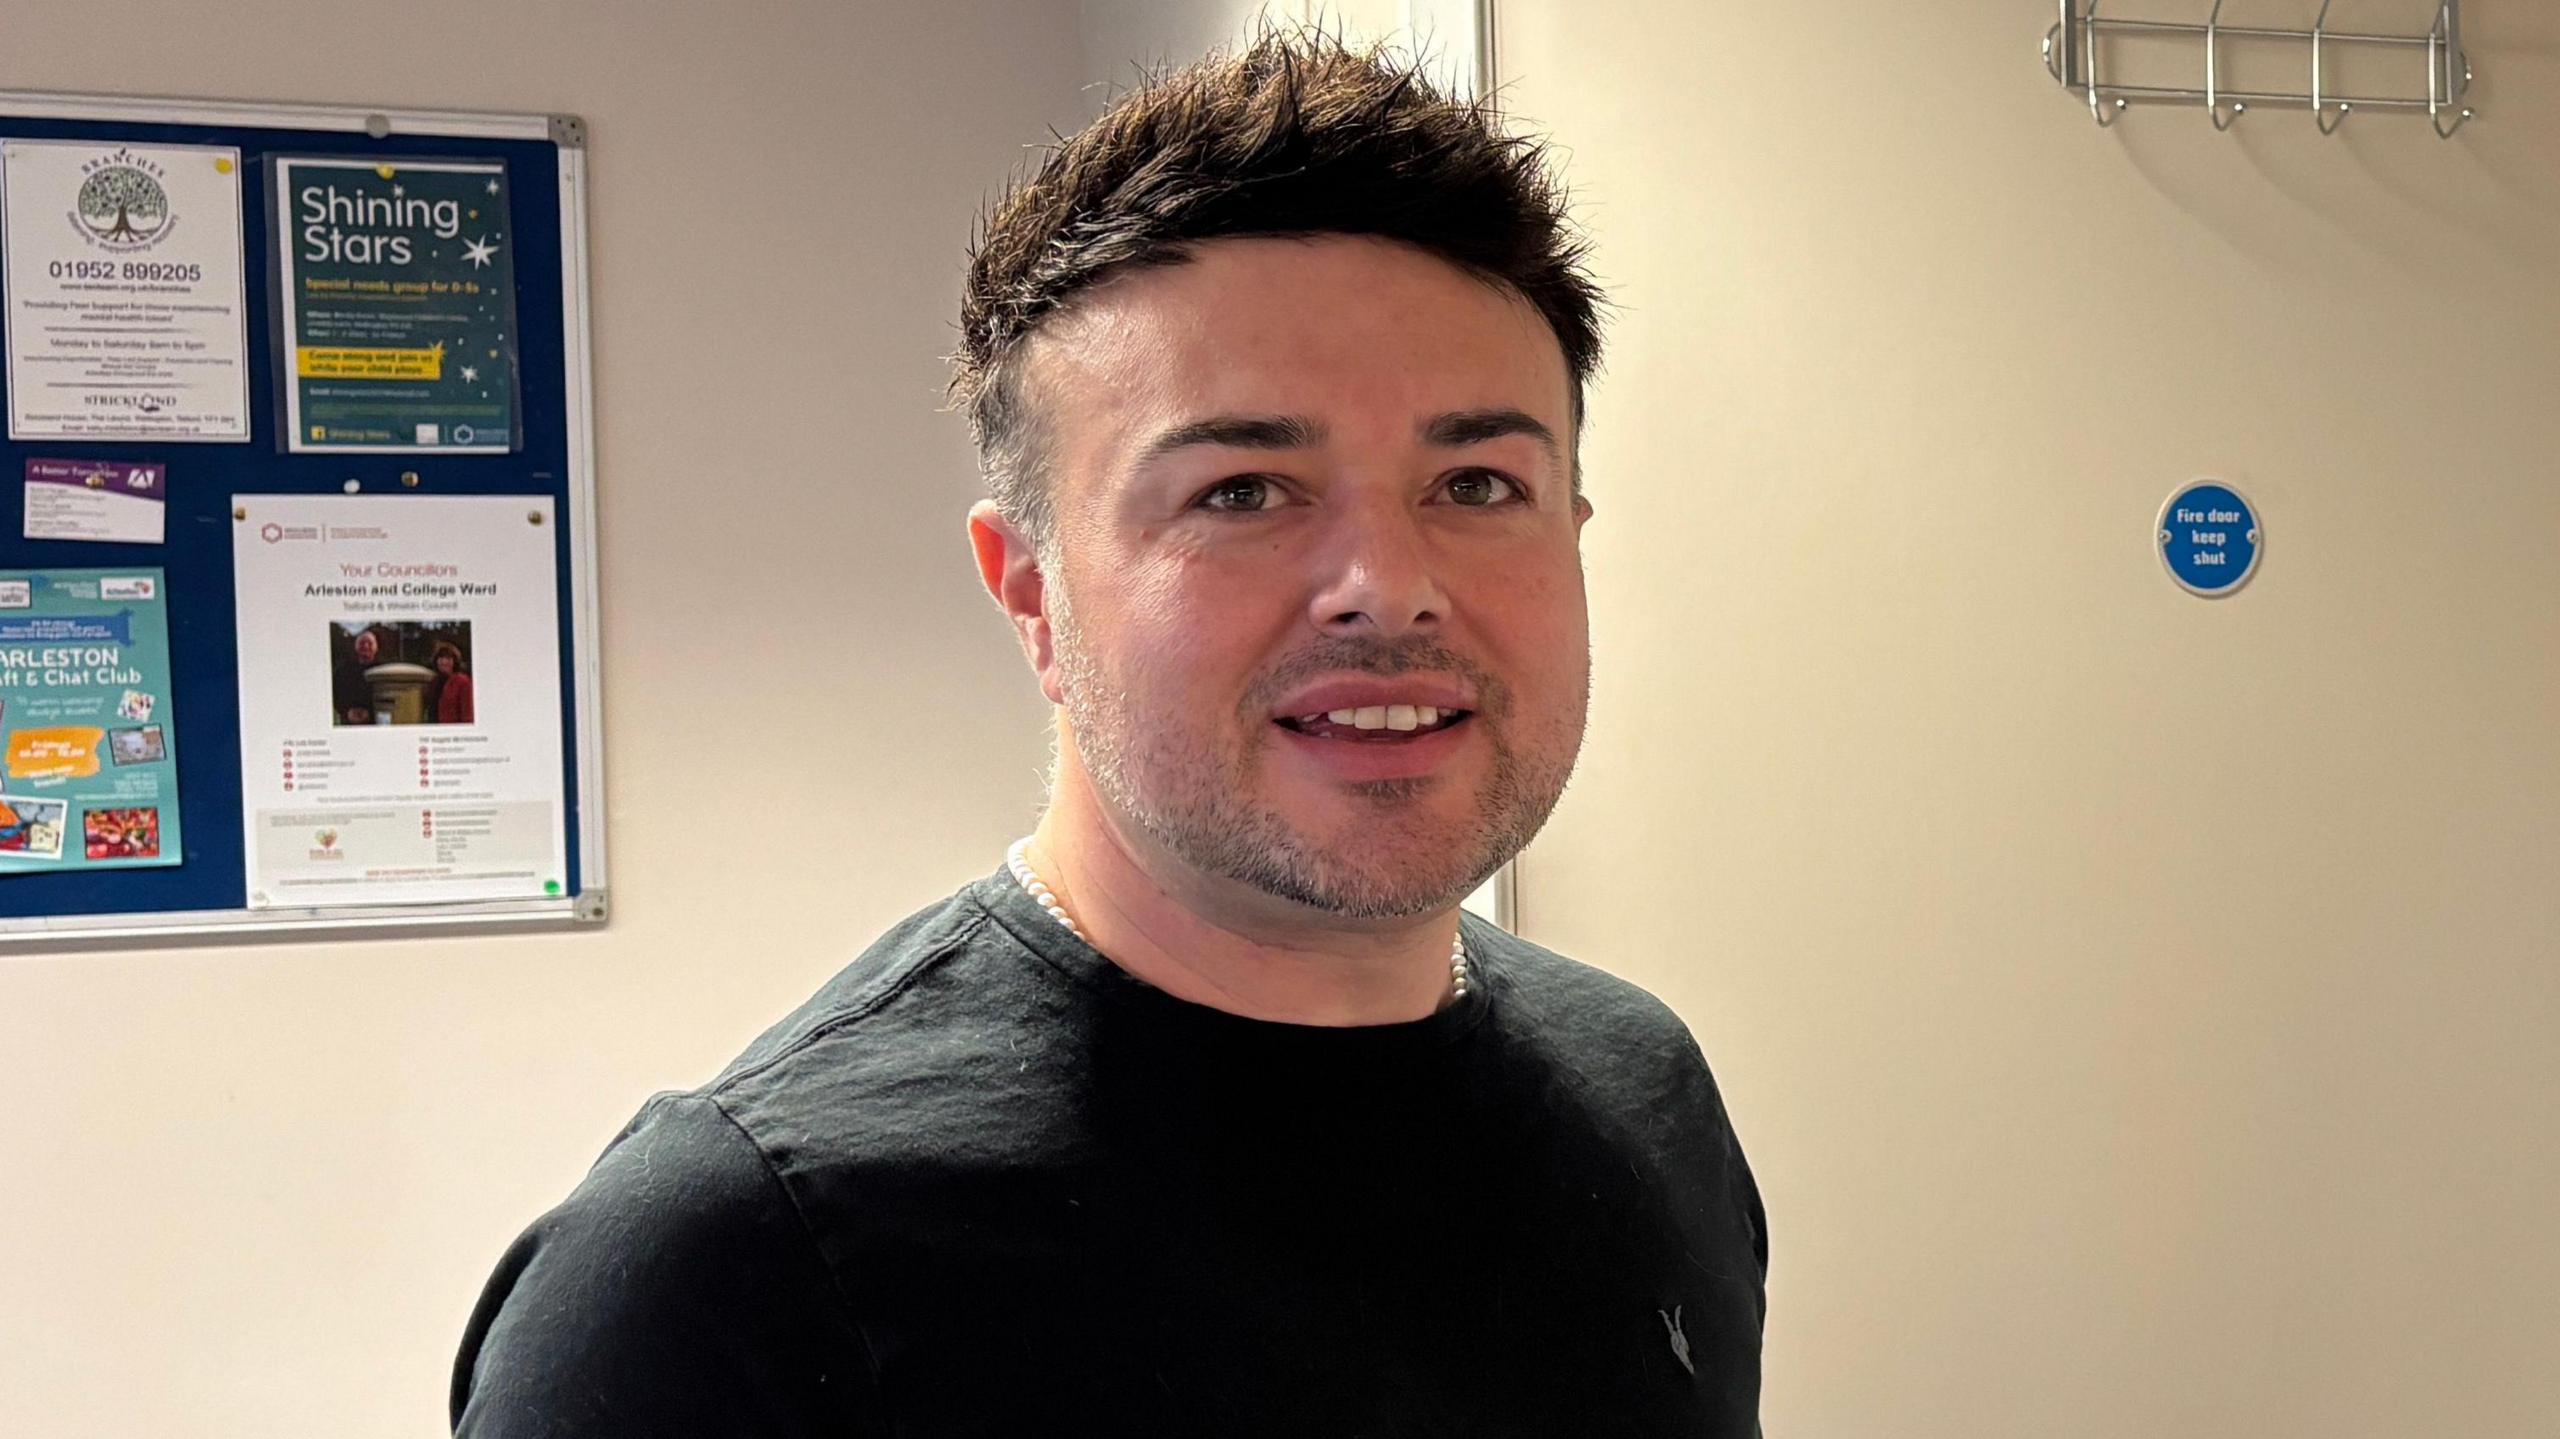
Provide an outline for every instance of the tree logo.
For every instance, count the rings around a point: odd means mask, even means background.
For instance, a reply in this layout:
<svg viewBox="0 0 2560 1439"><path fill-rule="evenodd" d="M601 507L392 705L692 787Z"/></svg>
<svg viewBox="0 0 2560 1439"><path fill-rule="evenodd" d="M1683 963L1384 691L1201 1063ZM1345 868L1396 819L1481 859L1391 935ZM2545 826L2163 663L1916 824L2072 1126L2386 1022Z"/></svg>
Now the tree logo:
<svg viewBox="0 0 2560 1439"><path fill-rule="evenodd" d="M121 150L85 167L86 177L76 196L74 218L92 240L105 248L136 251L150 247L163 236L172 219L168 195L151 163Z"/></svg>

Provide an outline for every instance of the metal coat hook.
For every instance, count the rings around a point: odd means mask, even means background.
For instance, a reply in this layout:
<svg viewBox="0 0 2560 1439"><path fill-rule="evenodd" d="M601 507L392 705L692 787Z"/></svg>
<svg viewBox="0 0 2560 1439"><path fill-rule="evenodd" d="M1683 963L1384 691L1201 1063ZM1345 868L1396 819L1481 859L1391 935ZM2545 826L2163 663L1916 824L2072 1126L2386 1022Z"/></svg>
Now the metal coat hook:
<svg viewBox="0 0 2560 1439"><path fill-rule="evenodd" d="M2246 102L2234 102L2229 119L2225 119L2219 100L2218 47L2219 19L2225 0L2216 0L2205 27L2206 81L2206 108L2216 131L2226 131L2247 108Z"/></svg>
<svg viewBox="0 0 2560 1439"><path fill-rule="evenodd" d="M2352 111L2352 103L2339 102L2334 119L2327 114L2323 98L2322 83L2323 46L2326 29L2326 18L2334 0L2324 0L2313 28L2311 46L2311 110L2320 132L2325 135L2334 133Z"/></svg>
<svg viewBox="0 0 2560 1439"><path fill-rule="evenodd" d="M2472 72L2459 46L2459 15L2455 0L2442 0L2437 17L2427 36L2429 81L2428 113L2432 127L2441 139L2449 139L2474 113L2469 107L2461 107L2450 126L2444 124L2440 113L2453 107L2454 98L2468 87ZM2454 74L2455 66L2461 67L2458 82Z"/></svg>
<svg viewBox="0 0 2560 1439"><path fill-rule="evenodd" d="M2088 0L2088 10L2083 22L2086 35L2085 53L2087 57L2087 95L2092 117L2101 128L2111 126L2125 111L2128 103L2121 97L2116 98L2111 108L2102 104L2097 81L2097 49L2095 41L2096 14L2101 0Z"/></svg>

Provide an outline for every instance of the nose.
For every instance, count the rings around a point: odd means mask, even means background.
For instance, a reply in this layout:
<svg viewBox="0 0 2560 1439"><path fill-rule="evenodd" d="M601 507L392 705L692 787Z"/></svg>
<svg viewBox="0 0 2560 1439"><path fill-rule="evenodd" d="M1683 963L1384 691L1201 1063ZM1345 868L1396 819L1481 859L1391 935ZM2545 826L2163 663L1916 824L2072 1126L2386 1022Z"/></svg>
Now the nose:
<svg viewBox="0 0 2560 1439"><path fill-rule="evenodd" d="M1402 505L1376 505L1345 513L1331 542L1322 548L1318 580L1308 616L1317 629L1336 638L1363 635L1390 638L1442 622L1449 613L1450 601L1438 577L1435 558L1413 509Z"/></svg>

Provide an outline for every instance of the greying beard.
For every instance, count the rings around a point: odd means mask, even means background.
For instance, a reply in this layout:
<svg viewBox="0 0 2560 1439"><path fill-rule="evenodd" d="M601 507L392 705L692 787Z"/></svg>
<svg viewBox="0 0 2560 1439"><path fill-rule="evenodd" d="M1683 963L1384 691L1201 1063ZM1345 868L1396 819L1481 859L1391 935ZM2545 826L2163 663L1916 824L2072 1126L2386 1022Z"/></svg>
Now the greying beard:
<svg viewBox="0 0 2560 1439"><path fill-rule="evenodd" d="M1525 765L1510 743L1510 689L1430 638L1325 641L1298 654L1256 684L1232 717L1248 739L1240 754L1218 752L1225 733L1209 736L1211 747L1193 747L1182 732L1136 723L1130 698L1085 645L1064 595L1054 595L1052 620L1063 697L1081 762L1105 801L1192 869L1348 919L1387 919L1437 912L1453 906L1526 846L1549 817L1571 772L1578 731L1567 744L1562 764ZM1401 866L1329 853L1275 812L1249 803L1256 771L1270 743L1269 706L1294 685L1316 675L1349 671L1385 675L1416 671L1456 674L1469 680L1479 698L1475 718L1493 751L1490 770L1477 795L1475 821L1454 837L1415 832L1407 845L1387 845L1416 863ZM1416 778L1361 782L1345 788L1369 801L1379 830L1393 831L1434 781Z"/></svg>

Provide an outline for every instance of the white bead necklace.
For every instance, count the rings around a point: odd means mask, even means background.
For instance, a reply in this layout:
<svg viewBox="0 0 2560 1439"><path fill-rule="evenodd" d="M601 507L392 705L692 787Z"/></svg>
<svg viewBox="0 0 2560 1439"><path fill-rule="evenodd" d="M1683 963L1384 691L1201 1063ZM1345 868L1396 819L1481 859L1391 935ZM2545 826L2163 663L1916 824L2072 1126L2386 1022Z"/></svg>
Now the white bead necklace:
<svg viewBox="0 0 2560 1439"><path fill-rule="evenodd" d="M1027 836L1014 842L1007 851L1007 867L1022 889L1061 927L1081 941L1085 936L1054 893L1027 860L1027 847L1030 841ZM1450 960L1450 993L1453 1000L1464 998L1469 993L1471 973L1461 932L1453 941Z"/></svg>

